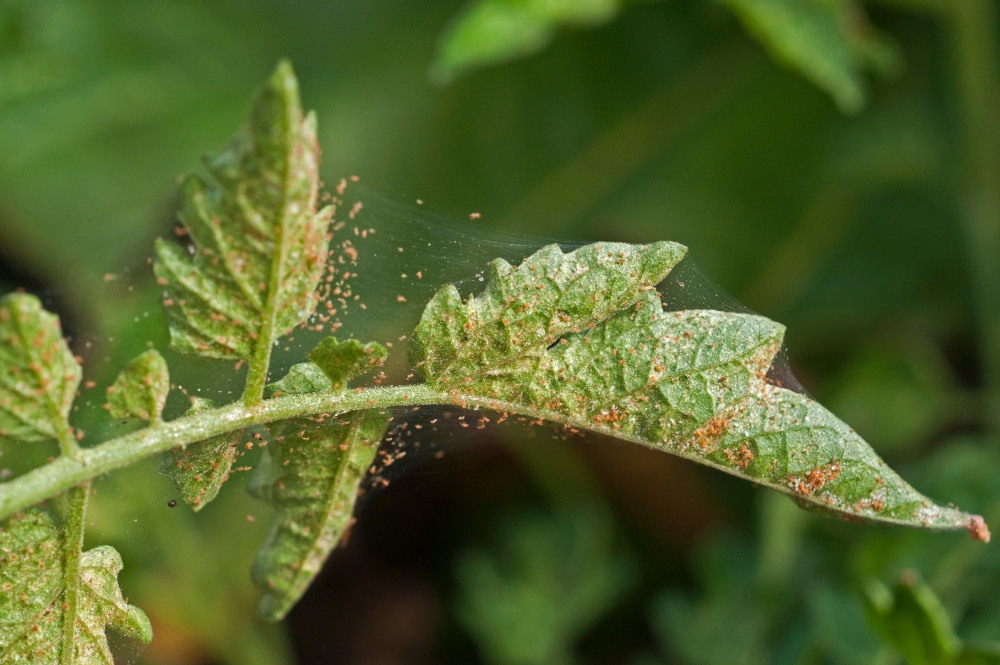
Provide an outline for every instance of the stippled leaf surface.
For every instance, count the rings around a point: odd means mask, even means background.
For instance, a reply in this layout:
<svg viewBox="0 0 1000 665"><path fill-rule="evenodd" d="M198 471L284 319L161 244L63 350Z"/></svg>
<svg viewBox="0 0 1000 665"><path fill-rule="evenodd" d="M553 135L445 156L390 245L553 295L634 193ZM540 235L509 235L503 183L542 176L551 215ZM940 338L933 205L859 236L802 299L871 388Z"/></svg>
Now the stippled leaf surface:
<svg viewBox="0 0 1000 665"><path fill-rule="evenodd" d="M852 0L722 0L740 19L746 27L770 52L775 59L798 71L813 83L830 94L841 110L851 112L859 110L866 100L865 69L886 75L898 68L899 56L891 43L871 26L862 7Z"/></svg>
<svg viewBox="0 0 1000 665"><path fill-rule="evenodd" d="M934 504L895 474L860 437L830 412L806 396L769 384L765 375L782 343L784 327L757 315L710 311L667 312L650 286L660 281L683 254L683 248L669 243L640 246L603 243L564 254L555 246L542 249L515 269L504 262L494 262L483 294L463 302L454 286L446 286L430 301L414 334L413 362L432 386L449 391L458 403L464 395L496 400L495 408L531 412L574 427L592 430L670 452L793 495L799 502L851 518L944 530L967 529L977 538L988 539L989 534L980 518Z"/></svg>
<svg viewBox="0 0 1000 665"><path fill-rule="evenodd" d="M164 290L173 347L180 352L214 358L250 359L258 345L268 345L306 320L315 307L315 291L326 262L326 234L333 208L317 209L319 152L314 114L303 115L297 82L289 64L283 62L259 92L246 125L221 153L205 160L211 183L193 174L185 178L182 188L184 202L180 217L193 242L190 251L175 243L157 241L155 273Z"/></svg>
<svg viewBox="0 0 1000 665"><path fill-rule="evenodd" d="M623 2L619 0L473 0L452 22L441 36L431 74L433 78L441 82L446 82L470 69L506 61L539 51L549 43L558 29L563 26L596 26L611 20L618 12Z"/></svg>
<svg viewBox="0 0 1000 665"><path fill-rule="evenodd" d="M268 449L268 461L261 464L253 493L271 503L276 513L269 536L255 558L251 572L253 581L264 593L259 610L261 617L271 620L282 619L306 590L350 524L359 487L387 428L387 417L372 411L362 411L346 416L327 417L322 423L290 421L271 427L271 434L275 441Z"/></svg>
<svg viewBox="0 0 1000 665"><path fill-rule="evenodd" d="M388 425L386 416L374 411L361 411L345 416L322 415L316 418L296 418L270 425L268 429L273 441L266 449L251 481L250 492L273 506L275 516L267 539L256 555L251 572L253 580L264 593L259 610L261 617L271 620L282 619L306 590L350 524L359 486L375 454ZM332 385L328 377L315 374L318 368L305 364L293 369L286 378L268 387L270 393L312 392L313 385Z"/></svg>
<svg viewBox="0 0 1000 665"><path fill-rule="evenodd" d="M195 511L199 511L215 498L228 477L237 452L236 448L245 430L237 430L180 448L172 449L164 453L160 471L169 476L183 501ZM215 408L219 406L210 400L194 397L188 415Z"/></svg>
<svg viewBox="0 0 1000 665"><path fill-rule="evenodd" d="M494 381L513 374L520 376L534 367L534 361L543 356L546 348L569 332L578 332L637 301L641 293L653 289L684 256L686 248L675 243L663 242L641 247L612 242L590 245L567 254L554 244L538 251L516 268L500 258L490 264L485 293L464 303L456 287L450 284L439 290L428 304L413 337L411 360L432 385L458 389L474 381Z"/></svg>
<svg viewBox="0 0 1000 665"><path fill-rule="evenodd" d="M63 528L59 520L46 509L34 508L12 517L0 527L0 664L54 665L61 662L62 620L64 612L63 561ZM114 548L102 546L82 553L80 561L80 581L76 622L75 661L78 665L108 665L113 662L106 635L106 629L148 643L152 633L148 619L141 610L126 603L117 582L117 577L122 568L121 557Z"/></svg>
<svg viewBox="0 0 1000 665"><path fill-rule="evenodd" d="M58 317L45 311L38 299L31 295L14 293L0 299L0 436L25 441L40 441L65 437L69 431L68 419L75 393L81 378L81 369L62 337Z"/></svg>
<svg viewBox="0 0 1000 665"><path fill-rule="evenodd" d="M170 387L169 372L166 362L157 351L151 350L143 353L131 361L120 373L113 384L108 389L108 399L109 411L114 418L136 418L147 421L155 422L160 420Z"/></svg>
<svg viewBox="0 0 1000 665"><path fill-rule="evenodd" d="M343 390L349 380L366 370L383 363L387 356L387 348L376 343L363 344L355 339L340 341L331 336L324 339L308 354L309 359L328 377L331 383L331 389Z"/></svg>
<svg viewBox="0 0 1000 665"><path fill-rule="evenodd" d="M318 366L311 362L294 364L283 379L267 385L265 392L266 397L271 398L287 394L305 394L315 392L324 392L333 390L334 384L327 375Z"/></svg>

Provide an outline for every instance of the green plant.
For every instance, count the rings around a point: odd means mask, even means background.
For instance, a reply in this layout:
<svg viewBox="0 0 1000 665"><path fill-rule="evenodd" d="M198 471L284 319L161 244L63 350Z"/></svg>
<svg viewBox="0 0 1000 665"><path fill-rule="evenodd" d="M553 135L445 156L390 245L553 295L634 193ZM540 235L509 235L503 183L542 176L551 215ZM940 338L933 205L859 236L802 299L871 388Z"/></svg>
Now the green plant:
<svg viewBox="0 0 1000 665"><path fill-rule="evenodd" d="M90 481L159 453L182 498L197 511L217 495L248 427L263 426L268 441L250 489L276 509L271 532L253 564L252 577L265 594L259 612L268 619L281 620L309 585L349 524L357 491L397 406L442 405L514 414L605 434L671 453L791 495L805 506L855 520L943 531L967 529L978 540L990 539L984 519L932 503L891 470L857 434L811 398L769 383L767 373L782 343L784 327L760 316L712 311L665 311L655 288L683 258L687 248L669 241L645 245L595 243L565 254L556 244L543 248L515 267L499 258L491 263L483 293L464 299L454 285L446 285L430 300L412 337L409 360L425 380L423 384L349 388L349 382L386 360L386 347L327 337L281 380L268 383L271 352L278 338L311 323L322 297L336 197L321 209L315 117L302 111L294 72L283 62L259 92L247 124L221 153L205 161L211 183L192 175L184 180L181 217L192 244L157 243L155 269L169 317L172 348L189 355L248 364L243 398L223 407L194 399L187 415L167 422L161 418L170 386L164 358L151 349L128 364L109 391L108 409L114 417L146 421L148 427L84 448L69 418L82 371L61 335L58 320L33 297L18 292L0 300L0 435L23 444L56 439L59 457L0 486L0 518L8 519L0 533L0 621L11 628L0 637L4 662L96 663L112 659L104 632L108 628L145 641L152 637L146 615L125 601L116 583L121 560L108 546L82 551Z"/></svg>

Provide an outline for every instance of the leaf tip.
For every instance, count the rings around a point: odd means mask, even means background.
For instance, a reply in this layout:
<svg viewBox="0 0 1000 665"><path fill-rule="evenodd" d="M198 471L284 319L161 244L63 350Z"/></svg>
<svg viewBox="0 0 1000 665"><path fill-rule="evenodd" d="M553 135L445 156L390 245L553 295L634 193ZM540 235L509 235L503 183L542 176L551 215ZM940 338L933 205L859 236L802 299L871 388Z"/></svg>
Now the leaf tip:
<svg viewBox="0 0 1000 665"><path fill-rule="evenodd" d="M991 534L987 524L982 516L977 515L973 515L969 517L966 527L973 539L985 543L989 543L991 539Z"/></svg>
<svg viewBox="0 0 1000 665"><path fill-rule="evenodd" d="M686 246L675 242L667 241L661 241L649 245L649 257L648 270L657 276L656 281L664 279L669 272L684 258L688 250Z"/></svg>
<svg viewBox="0 0 1000 665"><path fill-rule="evenodd" d="M290 60L286 58L282 58L278 62L268 82L269 86L278 89L282 90L288 94L297 94L298 90L298 81L292 64Z"/></svg>

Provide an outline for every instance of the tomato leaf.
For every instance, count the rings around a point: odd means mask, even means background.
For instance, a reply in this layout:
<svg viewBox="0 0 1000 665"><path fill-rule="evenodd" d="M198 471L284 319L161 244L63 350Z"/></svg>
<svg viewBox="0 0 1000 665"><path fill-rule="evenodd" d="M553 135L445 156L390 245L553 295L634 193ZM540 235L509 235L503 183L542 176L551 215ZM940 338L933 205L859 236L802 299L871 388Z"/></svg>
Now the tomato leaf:
<svg viewBox="0 0 1000 665"><path fill-rule="evenodd" d="M53 514L43 508L33 508L10 518L0 529L0 663L33 663L37 665L53 665L64 662L62 651L62 620L64 612L63 556L64 538L63 525ZM113 547L103 546L81 553L74 662L78 665L107 665L113 662L107 641L106 628L148 644L153 636L149 620L141 610L125 602L117 581L122 565L121 557Z"/></svg>
<svg viewBox="0 0 1000 665"><path fill-rule="evenodd" d="M707 310L667 312L652 288L683 255L683 247L669 243L644 246L600 243L565 254L554 244L525 259L516 269L503 261L494 261L483 293L464 302L453 285L446 286L431 299L413 336L412 360L431 386L449 391L457 404L466 396L495 401L492 408L535 414L575 428L592 430L684 457L795 496L801 503L848 518L941 530L967 529L983 541L990 537L981 518L933 503L904 481L850 428L811 398L768 383L766 374L783 341L784 327L761 316Z"/></svg>
<svg viewBox="0 0 1000 665"><path fill-rule="evenodd" d="M170 387L168 366L162 356L156 350L149 350L133 359L120 373L113 384L108 388L109 402L109 410L112 416L119 419L134 418L152 422L160 421L162 413Z"/></svg>
<svg viewBox="0 0 1000 665"><path fill-rule="evenodd" d="M81 369L63 338L58 318L44 310L38 299L31 295L15 293L0 299L0 437L32 442L70 437L69 414L81 376Z"/></svg>

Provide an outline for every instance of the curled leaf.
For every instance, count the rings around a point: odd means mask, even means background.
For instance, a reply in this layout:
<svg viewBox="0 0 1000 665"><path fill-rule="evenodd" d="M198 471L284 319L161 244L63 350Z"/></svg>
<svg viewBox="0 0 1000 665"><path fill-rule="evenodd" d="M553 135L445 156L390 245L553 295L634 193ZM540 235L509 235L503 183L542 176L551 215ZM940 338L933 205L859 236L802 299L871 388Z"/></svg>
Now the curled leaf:
<svg viewBox="0 0 1000 665"><path fill-rule="evenodd" d="M16 293L0 298L0 436L25 441L39 441L64 438L70 433L69 416L75 393L81 378L81 369L63 338L58 318L44 310L38 299L31 295Z"/></svg>
<svg viewBox="0 0 1000 665"><path fill-rule="evenodd" d="M158 422L161 418L162 413L170 387L168 366L162 356L155 350L148 350L132 360L120 373L113 384L108 389L110 414L115 418L136 418L151 422Z"/></svg>
<svg viewBox="0 0 1000 665"><path fill-rule="evenodd" d="M33 508L8 519L0 529L0 664L31 663L38 665L55 665L66 661L62 652L62 620L64 613L63 559L64 526L51 512L40 508ZM152 631L148 618L141 610L125 602L117 581L122 565L121 557L114 548L102 546L82 553L80 561L80 583L78 594L74 663L81 665L108 665L113 662L106 635L108 627L120 634L147 643L152 639Z"/></svg>
<svg viewBox="0 0 1000 665"><path fill-rule="evenodd" d="M465 395L496 401L496 408L531 413L574 427L600 432L684 457L792 495L801 502L848 518L941 530L967 529L980 540L989 537L981 518L935 504L896 475L858 435L813 399L767 383L766 374L783 340L784 327L761 316L713 311L668 312L648 286L661 280L683 253L666 244L638 247L602 243L565 255L552 246L539 251L515 269L504 263L494 266L483 294L463 303L453 286L444 287L429 303L414 334L413 360L432 386L449 391L458 404Z"/></svg>
<svg viewBox="0 0 1000 665"><path fill-rule="evenodd" d="M315 293L326 262L326 234L333 208L317 209L319 152L314 114L303 115L297 81L289 64L282 61L255 98L248 123L221 153L205 160L212 184L192 174L186 178L182 187L184 202L180 216L193 242L190 254L182 246L161 240L156 243L155 275L165 290L165 304L170 322L172 348L180 352L210 358L251 359L259 347L268 350L276 338L304 322L315 309Z"/></svg>
<svg viewBox="0 0 1000 665"><path fill-rule="evenodd" d="M195 511L199 511L215 498L228 477L237 452L236 448L245 430L241 429L214 437L180 448L165 451L159 471L169 476L183 501ZM188 415L215 408L219 406L210 400L194 397Z"/></svg>

